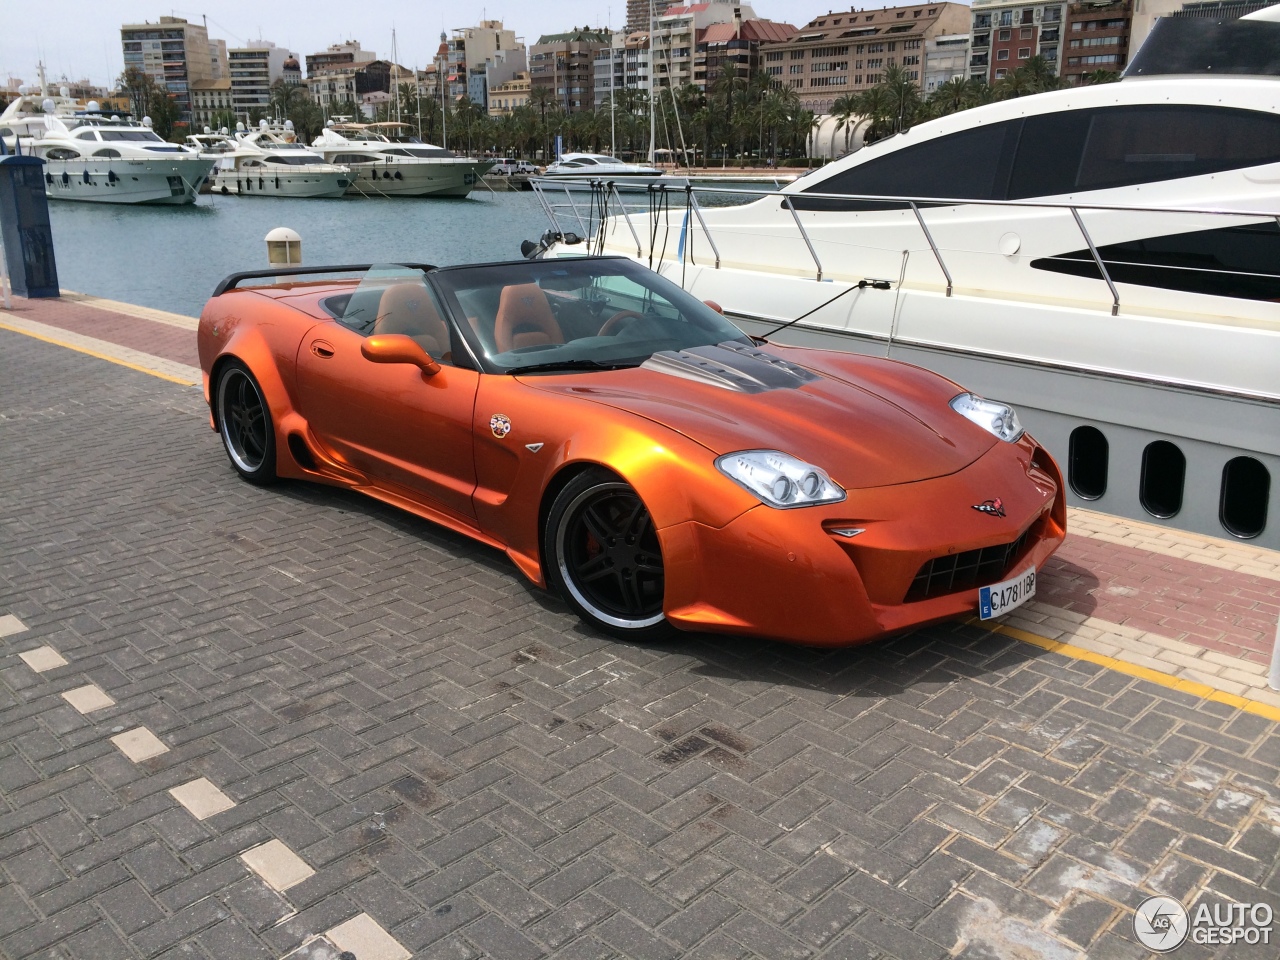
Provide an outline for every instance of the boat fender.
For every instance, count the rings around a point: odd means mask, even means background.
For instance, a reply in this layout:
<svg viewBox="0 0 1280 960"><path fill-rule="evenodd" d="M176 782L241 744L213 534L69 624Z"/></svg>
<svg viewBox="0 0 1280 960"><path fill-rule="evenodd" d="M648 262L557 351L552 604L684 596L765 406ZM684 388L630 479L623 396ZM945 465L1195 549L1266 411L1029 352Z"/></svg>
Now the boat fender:
<svg viewBox="0 0 1280 960"><path fill-rule="evenodd" d="M394 178L398 180L402 180L403 178L401 172L397 170L394 174Z"/></svg>
<svg viewBox="0 0 1280 960"><path fill-rule="evenodd" d="M45 175L46 183L51 186L54 182L51 174L47 173Z"/></svg>
<svg viewBox="0 0 1280 960"><path fill-rule="evenodd" d="M221 192L224 196L229 194L228 188L224 183L221 187Z"/></svg>
<svg viewBox="0 0 1280 960"><path fill-rule="evenodd" d="M383 178L386 179L391 179L391 173L389 172L384 171Z"/></svg>
<svg viewBox="0 0 1280 960"><path fill-rule="evenodd" d="M281 186L279 175L275 175L275 186L278 191Z"/></svg>
<svg viewBox="0 0 1280 960"><path fill-rule="evenodd" d="M260 176L258 179L258 184L260 190L264 189L264 179Z"/></svg>
<svg viewBox="0 0 1280 960"><path fill-rule="evenodd" d="M68 172L63 171L62 176L62 181L65 187L71 183L71 179Z"/></svg>
<svg viewBox="0 0 1280 960"><path fill-rule="evenodd" d="M84 184L91 184L91 179L90 174L88 170L84 170L82 176Z"/></svg>
<svg viewBox="0 0 1280 960"><path fill-rule="evenodd" d="M113 184L117 182L119 178L117 176L112 170L108 170L107 179L109 184Z"/></svg>

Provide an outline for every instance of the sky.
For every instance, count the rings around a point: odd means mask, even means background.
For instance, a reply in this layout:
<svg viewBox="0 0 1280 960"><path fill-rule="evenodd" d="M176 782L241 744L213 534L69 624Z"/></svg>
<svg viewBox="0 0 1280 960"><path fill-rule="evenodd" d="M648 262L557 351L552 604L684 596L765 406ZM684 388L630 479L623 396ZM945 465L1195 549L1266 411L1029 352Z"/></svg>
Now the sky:
<svg viewBox="0 0 1280 960"><path fill-rule="evenodd" d="M582 26L621 26L625 21L626 0L445 0L375 0L366 4L349 0L216 0L167 0L189 6L168 7L149 0L61 0L56 17L18 16L21 0L0 0L0 86L8 76L35 83L37 62L43 60L50 82L65 75L72 80L86 78L100 86L112 85L123 69L119 30L122 24L156 20L163 15L175 15L197 23L207 14L209 34L233 47L260 36L301 55L317 52L334 43L354 39L389 60L394 26L399 60L404 66L425 68L437 49L441 30L472 26L482 19L500 19L530 44L540 35ZM760 17L799 25L844 3L827 0L745 0ZM881 0L862 0L856 4L870 8L888 5Z"/></svg>

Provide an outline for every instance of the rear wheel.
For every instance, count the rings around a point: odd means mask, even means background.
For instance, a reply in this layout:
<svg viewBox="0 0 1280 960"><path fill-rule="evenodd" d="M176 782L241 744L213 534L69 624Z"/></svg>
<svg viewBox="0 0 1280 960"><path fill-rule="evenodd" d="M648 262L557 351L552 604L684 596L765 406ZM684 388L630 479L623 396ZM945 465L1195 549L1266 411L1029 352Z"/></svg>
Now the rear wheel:
<svg viewBox="0 0 1280 960"><path fill-rule="evenodd" d="M573 478L558 495L550 510L545 531L548 580L583 619L604 631L629 640L648 641L666 635L669 629L663 611L665 578L660 544L647 508L631 486L604 471L590 471Z"/></svg>
<svg viewBox="0 0 1280 960"><path fill-rule="evenodd" d="M276 480L276 455L274 430L270 412L259 384L242 362L232 360L220 370L215 393L220 434L232 465L243 478L256 484L266 484Z"/></svg>

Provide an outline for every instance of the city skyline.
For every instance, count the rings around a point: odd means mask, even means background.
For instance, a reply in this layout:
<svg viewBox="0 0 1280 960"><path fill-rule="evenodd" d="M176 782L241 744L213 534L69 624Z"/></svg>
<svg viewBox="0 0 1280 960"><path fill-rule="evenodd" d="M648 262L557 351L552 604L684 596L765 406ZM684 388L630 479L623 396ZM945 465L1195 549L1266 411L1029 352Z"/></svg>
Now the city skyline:
<svg viewBox="0 0 1280 960"><path fill-rule="evenodd" d="M399 63L405 66L426 67L438 46L440 31L472 26L482 19L498 19L530 45L541 35L580 26L623 28L626 18L626 0L563 0L549 9L507 0L460 4L434 0L415 2L396 0L379 5L376 13L354 20L349 5L333 0L265 5L244 0L222 0L208 17L209 34L235 48L262 37L303 56L323 50L333 43L354 39L384 58L391 59L392 29L396 30ZM209 10L163 7L149 0L107 4L68 0L56 28L43 31L27 20L18 28L0 32L0 79L11 76L34 83L37 62L43 61L50 82L65 75L71 81L86 79L99 86L112 86L124 70L119 29L123 23L157 22L161 15L179 16L199 24ZM825 0L744 0L759 17L800 25L838 5ZM874 10L891 4L879 0L856 4Z"/></svg>

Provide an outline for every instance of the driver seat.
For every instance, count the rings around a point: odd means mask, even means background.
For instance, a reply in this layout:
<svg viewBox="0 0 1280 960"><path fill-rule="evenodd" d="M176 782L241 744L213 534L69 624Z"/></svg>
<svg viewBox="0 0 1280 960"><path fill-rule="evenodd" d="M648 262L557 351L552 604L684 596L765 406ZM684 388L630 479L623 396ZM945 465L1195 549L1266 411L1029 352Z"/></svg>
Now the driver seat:
<svg viewBox="0 0 1280 960"><path fill-rule="evenodd" d="M507 286L502 289L495 320L494 339L497 351L501 353L520 348L545 344L561 344L565 342L564 335L551 309L545 294L534 282Z"/></svg>
<svg viewBox="0 0 1280 960"><path fill-rule="evenodd" d="M398 283L386 288L379 302L378 315L372 335L402 334L411 337L435 360L448 362L451 356L450 339L447 326L436 310L432 297L424 285L417 283Z"/></svg>

